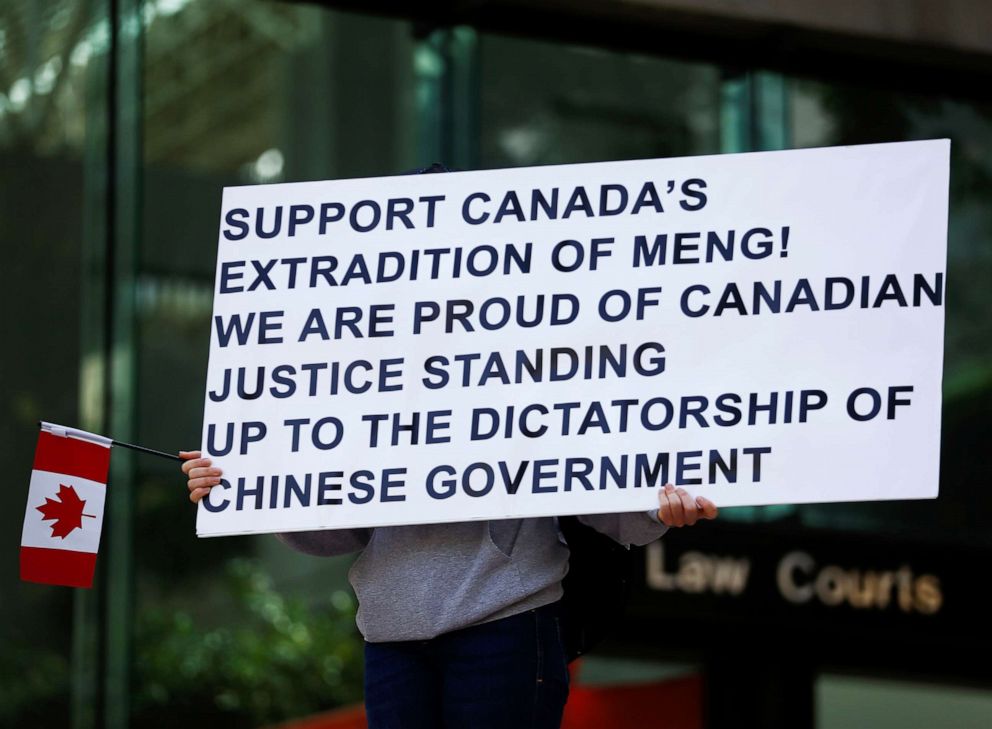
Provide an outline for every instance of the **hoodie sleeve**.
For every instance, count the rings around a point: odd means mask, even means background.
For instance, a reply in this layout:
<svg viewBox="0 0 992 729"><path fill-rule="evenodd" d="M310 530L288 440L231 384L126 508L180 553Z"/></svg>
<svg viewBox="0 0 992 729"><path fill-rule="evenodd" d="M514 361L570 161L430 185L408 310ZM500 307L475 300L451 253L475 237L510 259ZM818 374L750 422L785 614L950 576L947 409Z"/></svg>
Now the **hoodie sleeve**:
<svg viewBox="0 0 992 729"><path fill-rule="evenodd" d="M661 537L669 528L659 521L657 509L653 509L645 512L621 513L589 515L582 515L578 516L579 521L608 536L620 544L643 546Z"/></svg>
<svg viewBox="0 0 992 729"><path fill-rule="evenodd" d="M278 539L295 550L313 556L332 556L341 555L362 550L368 544L373 529L346 529L303 531L280 533L275 534Z"/></svg>

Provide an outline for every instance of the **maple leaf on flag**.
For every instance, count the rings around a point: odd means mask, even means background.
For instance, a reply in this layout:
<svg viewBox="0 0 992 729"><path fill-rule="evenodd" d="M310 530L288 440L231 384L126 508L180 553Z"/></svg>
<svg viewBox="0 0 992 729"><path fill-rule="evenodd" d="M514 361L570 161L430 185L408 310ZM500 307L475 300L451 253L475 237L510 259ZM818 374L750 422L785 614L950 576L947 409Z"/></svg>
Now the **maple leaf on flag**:
<svg viewBox="0 0 992 729"><path fill-rule="evenodd" d="M51 536L64 539L76 528L82 528L82 517L96 518L94 515L82 514L86 501L80 498L72 485L61 484L55 500L46 496L46 503L35 508L43 514L43 521L55 520L54 524L50 525L52 530Z"/></svg>

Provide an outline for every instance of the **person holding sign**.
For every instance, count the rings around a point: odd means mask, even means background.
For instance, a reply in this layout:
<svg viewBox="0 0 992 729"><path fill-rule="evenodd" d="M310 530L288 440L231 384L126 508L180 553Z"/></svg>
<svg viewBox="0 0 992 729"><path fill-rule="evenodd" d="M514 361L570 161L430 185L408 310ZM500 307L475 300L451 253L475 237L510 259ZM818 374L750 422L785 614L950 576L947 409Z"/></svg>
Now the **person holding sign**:
<svg viewBox="0 0 992 729"><path fill-rule="evenodd" d="M609 622L613 556L660 537L667 528L717 516L714 507L936 497L938 486L945 273L949 141L931 140L895 144L601 163L225 188L222 207L202 448L183 455L200 536L274 532L294 549L317 556L361 552L348 574L359 600L358 626L366 640L366 700L372 729L557 727L568 692L566 661L588 647L593 621ZM594 563L606 563L592 580L579 577ZM669 480L714 499L694 498ZM438 164L416 172L447 172Z"/></svg>
<svg viewBox="0 0 992 729"><path fill-rule="evenodd" d="M357 624L365 639L365 700L370 729L526 729L557 729L568 693L567 655L561 639L562 580L568 570L569 552L554 517L282 533L276 536L295 550L320 557L360 552L348 575L359 601ZM668 484L659 491L660 507L647 512L579 516L579 521L621 544L645 544L658 538L670 527L680 527L718 516L714 503ZM221 471L198 451L180 452L192 502L197 503L221 482Z"/></svg>

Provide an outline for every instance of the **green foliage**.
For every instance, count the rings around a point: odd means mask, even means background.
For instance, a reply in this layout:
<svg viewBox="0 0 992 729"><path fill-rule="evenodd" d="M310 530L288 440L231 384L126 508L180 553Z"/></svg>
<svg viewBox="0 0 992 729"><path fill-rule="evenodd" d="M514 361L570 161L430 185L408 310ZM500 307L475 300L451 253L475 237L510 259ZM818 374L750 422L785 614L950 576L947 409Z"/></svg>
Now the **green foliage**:
<svg viewBox="0 0 992 729"><path fill-rule="evenodd" d="M315 602L286 597L274 590L270 577L252 560L239 559L229 563L224 587L233 601L219 614L195 615L188 609L155 608L137 615L135 669L134 724L140 726L255 726L301 716L361 700L362 648L354 623L355 603L349 592L338 591L325 600Z"/></svg>
<svg viewBox="0 0 992 729"><path fill-rule="evenodd" d="M0 661L0 714L0 727L11 727L28 726L38 729L65 726L69 713L69 666L64 656L49 650L22 652L19 657L8 653Z"/></svg>

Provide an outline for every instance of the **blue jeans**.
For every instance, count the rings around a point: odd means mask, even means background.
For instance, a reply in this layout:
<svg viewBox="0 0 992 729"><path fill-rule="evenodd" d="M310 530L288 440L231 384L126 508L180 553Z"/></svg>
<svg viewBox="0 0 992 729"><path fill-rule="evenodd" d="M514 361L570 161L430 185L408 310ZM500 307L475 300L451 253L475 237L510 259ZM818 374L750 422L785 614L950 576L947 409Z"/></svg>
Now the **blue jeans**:
<svg viewBox="0 0 992 729"><path fill-rule="evenodd" d="M568 672L559 629L559 607L558 603L439 636L431 640L377 643L365 643L365 699L369 729L559 729L568 691Z"/></svg>

